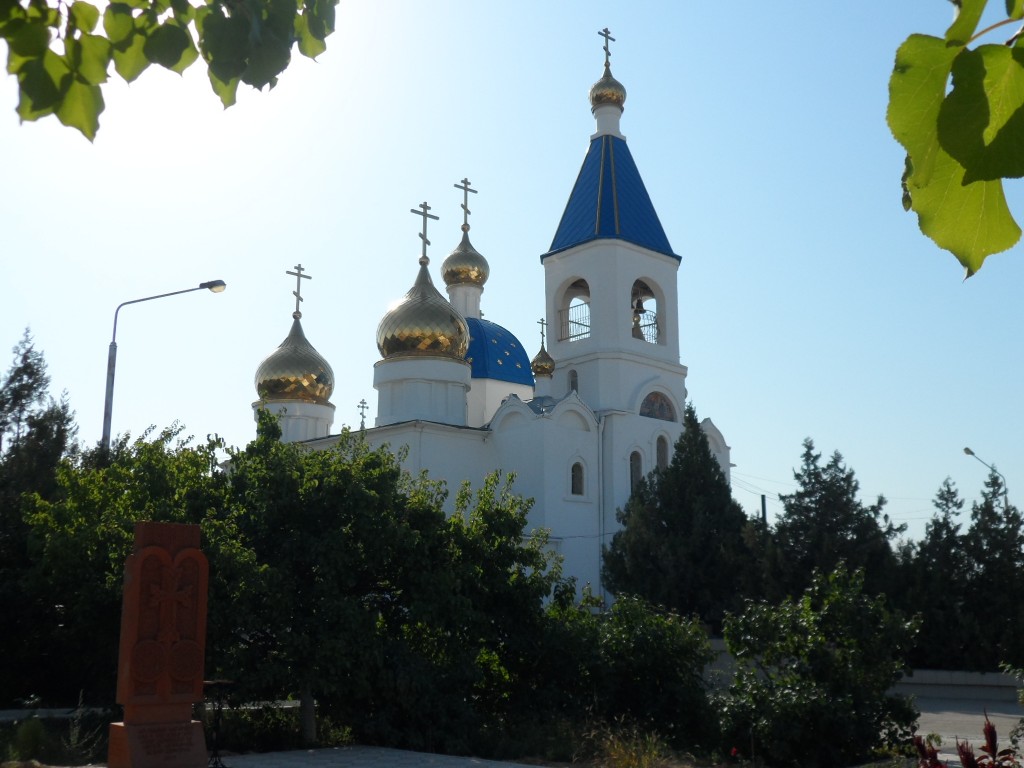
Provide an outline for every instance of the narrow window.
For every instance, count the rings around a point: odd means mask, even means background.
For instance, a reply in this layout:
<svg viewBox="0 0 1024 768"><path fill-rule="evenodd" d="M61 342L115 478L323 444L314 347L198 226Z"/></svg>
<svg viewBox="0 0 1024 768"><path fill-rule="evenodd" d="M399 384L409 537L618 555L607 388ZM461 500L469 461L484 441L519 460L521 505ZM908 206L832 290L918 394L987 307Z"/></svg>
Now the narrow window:
<svg viewBox="0 0 1024 768"><path fill-rule="evenodd" d="M578 375L576 370L570 370L568 375L569 379L569 390L572 392L578 392Z"/></svg>
<svg viewBox="0 0 1024 768"><path fill-rule="evenodd" d="M630 456L630 483L631 491L635 490L642 477L642 461L640 453L635 450Z"/></svg>
<svg viewBox="0 0 1024 768"><path fill-rule="evenodd" d="M657 453L657 464L658 468L663 470L667 468L669 462L668 439L664 436L659 436L656 443Z"/></svg>
<svg viewBox="0 0 1024 768"><path fill-rule="evenodd" d="M588 284L582 279L577 279L568 288L562 298L559 309L560 330L559 341L573 341L590 337L590 292Z"/></svg>
<svg viewBox="0 0 1024 768"><path fill-rule="evenodd" d="M577 462L572 465L571 472L571 494L579 496L584 495L584 473L582 463Z"/></svg>
<svg viewBox="0 0 1024 768"><path fill-rule="evenodd" d="M632 288L630 303L632 322L632 337L650 343L660 343L660 339L658 319L658 307L655 295L649 285L641 280L636 280Z"/></svg>

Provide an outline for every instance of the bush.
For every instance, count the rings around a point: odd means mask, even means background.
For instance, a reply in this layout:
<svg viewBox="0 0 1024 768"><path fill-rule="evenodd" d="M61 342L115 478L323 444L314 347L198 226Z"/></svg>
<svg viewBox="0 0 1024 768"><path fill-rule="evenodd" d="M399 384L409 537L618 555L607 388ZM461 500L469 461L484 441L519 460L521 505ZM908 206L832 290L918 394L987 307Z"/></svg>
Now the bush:
<svg viewBox="0 0 1024 768"><path fill-rule="evenodd" d="M863 573L840 567L826 577L818 573L800 600L786 599L781 604L749 603L741 616L730 617L725 624L725 641L739 667L733 684L720 701L726 749L733 748L742 756L780 766L823 766L848 765L867 760L878 751L907 743L917 714L906 700L886 695L901 675L904 657L914 635L915 625L888 611L883 598L863 595Z"/></svg>

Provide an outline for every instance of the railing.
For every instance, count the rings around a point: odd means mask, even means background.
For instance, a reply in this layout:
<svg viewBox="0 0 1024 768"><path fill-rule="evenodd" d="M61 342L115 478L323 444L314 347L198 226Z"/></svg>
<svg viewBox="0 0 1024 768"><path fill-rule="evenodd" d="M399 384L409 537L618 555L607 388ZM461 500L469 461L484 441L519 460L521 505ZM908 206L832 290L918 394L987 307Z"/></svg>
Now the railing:
<svg viewBox="0 0 1024 768"><path fill-rule="evenodd" d="M559 311L560 329L559 341L573 341L590 337L590 309L588 303L580 303Z"/></svg>

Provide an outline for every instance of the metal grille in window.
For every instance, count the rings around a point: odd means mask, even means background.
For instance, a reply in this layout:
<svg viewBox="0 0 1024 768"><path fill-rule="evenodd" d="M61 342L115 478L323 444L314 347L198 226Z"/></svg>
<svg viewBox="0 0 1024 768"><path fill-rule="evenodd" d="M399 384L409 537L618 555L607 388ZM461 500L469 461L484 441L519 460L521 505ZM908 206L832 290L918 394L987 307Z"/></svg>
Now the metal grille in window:
<svg viewBox="0 0 1024 768"><path fill-rule="evenodd" d="M567 309L560 311L560 341L572 341L589 337L590 333L590 324L589 303L580 303L571 306Z"/></svg>
<svg viewBox="0 0 1024 768"><path fill-rule="evenodd" d="M633 337L642 339L650 343L658 343L659 339L657 316L655 312L649 310L645 310L634 315Z"/></svg>

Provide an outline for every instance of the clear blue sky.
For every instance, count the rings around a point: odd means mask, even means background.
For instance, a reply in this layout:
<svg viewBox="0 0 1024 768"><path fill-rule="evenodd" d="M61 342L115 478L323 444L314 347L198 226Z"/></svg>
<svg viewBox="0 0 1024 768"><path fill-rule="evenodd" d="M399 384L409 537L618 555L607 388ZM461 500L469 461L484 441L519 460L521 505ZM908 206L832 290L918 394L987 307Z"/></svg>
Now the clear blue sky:
<svg viewBox="0 0 1024 768"><path fill-rule="evenodd" d="M473 242L492 265L482 310L535 351L543 305L542 253L547 250L594 127L586 92L602 72L601 27L613 32L613 72L629 91L622 126L674 250L680 254L681 352L693 404L720 427L733 449L735 496L752 513L765 491L771 516L780 509L775 494L790 490L805 436L827 455L838 448L858 474L866 501L885 493L890 514L919 537L939 483L949 474L969 499L978 495L987 470L961 452L966 444L1006 474L1012 500L1024 491L1021 339L1024 275L1019 249L994 257L967 283L954 259L923 237L899 203L903 154L884 124L888 78L898 44L912 32L942 33L952 14L946 0L913 3L525 2L342 2L328 51L316 62L296 59L272 92L240 91L239 105L223 111L198 65L183 78L163 71L146 72L133 86L113 81L95 145L51 119L18 126L14 78L0 78L2 248L0 344L12 347L28 325L49 363L55 392L66 389L86 443L100 437L106 360L115 306L124 301L223 278L229 286L224 294L194 293L128 307L121 312L113 431L135 434L179 420L197 437L216 432L237 446L252 438L253 372L288 332L294 280L284 274L300 261L314 278L304 286L304 328L337 373L335 426L358 424L360 398L376 404L372 381L376 323L416 277L420 221L408 209L428 200L442 220L431 225L433 272L459 239L461 194L451 185L467 176L480 193L471 200ZM1024 199L1012 189L1010 206L1024 216Z"/></svg>

